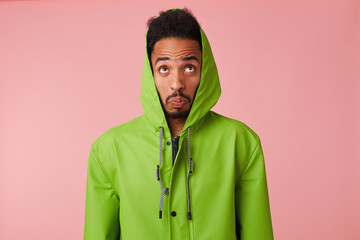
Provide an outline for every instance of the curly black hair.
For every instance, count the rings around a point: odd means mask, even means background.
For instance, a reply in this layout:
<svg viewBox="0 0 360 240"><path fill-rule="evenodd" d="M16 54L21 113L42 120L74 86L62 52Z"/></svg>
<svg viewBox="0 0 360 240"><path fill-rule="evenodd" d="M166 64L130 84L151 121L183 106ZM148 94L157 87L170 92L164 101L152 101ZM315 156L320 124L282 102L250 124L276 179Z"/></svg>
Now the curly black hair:
<svg viewBox="0 0 360 240"><path fill-rule="evenodd" d="M185 8L183 9L171 9L164 11L159 12L159 16L150 18L147 23L148 27L147 40L147 50L149 59L151 62L151 53L153 52L154 48L156 42L164 38L171 37L184 38L188 39L197 40L199 44L200 50L202 50L200 27L199 23L189 9Z"/></svg>

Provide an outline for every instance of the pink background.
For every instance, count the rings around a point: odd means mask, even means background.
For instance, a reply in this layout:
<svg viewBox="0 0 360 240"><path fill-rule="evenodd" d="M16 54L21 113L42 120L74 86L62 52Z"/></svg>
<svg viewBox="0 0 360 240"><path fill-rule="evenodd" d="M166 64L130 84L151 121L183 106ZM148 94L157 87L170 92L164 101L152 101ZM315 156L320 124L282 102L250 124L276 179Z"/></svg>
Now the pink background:
<svg viewBox="0 0 360 240"><path fill-rule="evenodd" d="M243 121L259 134L264 149L274 232L276 240L301 240L305 239L350 240L360 239L360 157L359 153L360 141L360 0L325 0L289 1L283 0L229 1L133 1L0 1L0 239L58 240L83 238L87 160L91 143L106 130L142 114L140 102L140 86L145 45L146 20L163 9L187 6L192 9L210 40L219 71L223 94L214 110L224 115Z"/></svg>

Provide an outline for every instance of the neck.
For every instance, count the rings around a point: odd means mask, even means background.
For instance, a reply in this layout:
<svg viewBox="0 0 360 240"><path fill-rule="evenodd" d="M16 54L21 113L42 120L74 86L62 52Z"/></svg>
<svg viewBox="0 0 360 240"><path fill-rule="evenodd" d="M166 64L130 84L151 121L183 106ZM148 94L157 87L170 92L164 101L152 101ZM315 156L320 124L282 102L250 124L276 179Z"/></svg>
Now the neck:
<svg viewBox="0 0 360 240"><path fill-rule="evenodd" d="M171 134L173 137L180 136L182 130L185 124L186 120L186 118L176 119L168 117L166 117L167 122L170 130Z"/></svg>

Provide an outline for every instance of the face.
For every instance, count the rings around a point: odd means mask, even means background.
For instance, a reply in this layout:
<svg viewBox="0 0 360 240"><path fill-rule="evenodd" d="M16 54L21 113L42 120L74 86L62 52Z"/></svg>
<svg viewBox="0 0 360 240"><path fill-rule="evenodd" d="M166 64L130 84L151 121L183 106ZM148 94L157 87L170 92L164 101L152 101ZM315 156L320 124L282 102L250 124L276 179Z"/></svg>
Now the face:
<svg viewBox="0 0 360 240"><path fill-rule="evenodd" d="M201 72L201 60L202 62L201 51L198 43L196 40L175 38L164 38L155 43L154 49L151 55L151 61L155 84L161 100L162 106L167 117L174 118L187 118L192 104L195 97L195 94L200 82Z"/></svg>

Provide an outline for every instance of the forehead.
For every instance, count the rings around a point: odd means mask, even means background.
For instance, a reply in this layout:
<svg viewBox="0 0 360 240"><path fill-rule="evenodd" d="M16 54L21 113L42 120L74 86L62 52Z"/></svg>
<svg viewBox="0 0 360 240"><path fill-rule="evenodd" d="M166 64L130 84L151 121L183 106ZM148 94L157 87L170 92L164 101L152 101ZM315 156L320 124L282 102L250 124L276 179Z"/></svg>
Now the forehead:
<svg viewBox="0 0 360 240"><path fill-rule="evenodd" d="M184 57L193 56L197 57L200 62L201 60L201 52L200 47L198 41L190 39L174 38L163 38L155 43L154 49L152 54L151 57L152 61L159 57L167 57L175 60L180 59Z"/></svg>

